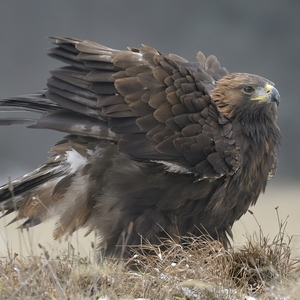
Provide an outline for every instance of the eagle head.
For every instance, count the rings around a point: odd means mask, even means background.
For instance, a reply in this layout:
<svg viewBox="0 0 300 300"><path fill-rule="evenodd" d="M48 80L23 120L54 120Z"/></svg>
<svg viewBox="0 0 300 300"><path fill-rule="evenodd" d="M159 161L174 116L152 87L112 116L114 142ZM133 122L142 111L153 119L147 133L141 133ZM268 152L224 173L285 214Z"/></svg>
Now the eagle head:
<svg viewBox="0 0 300 300"><path fill-rule="evenodd" d="M280 96L278 90L275 88L274 83L260 76L246 73L232 73L226 76L225 76L218 81L214 89L210 92L212 99L215 103L219 111L229 118L236 116L240 112L249 112L254 113L261 110L261 108L267 106L267 110L271 112L275 115L277 115L277 107L280 101Z"/></svg>

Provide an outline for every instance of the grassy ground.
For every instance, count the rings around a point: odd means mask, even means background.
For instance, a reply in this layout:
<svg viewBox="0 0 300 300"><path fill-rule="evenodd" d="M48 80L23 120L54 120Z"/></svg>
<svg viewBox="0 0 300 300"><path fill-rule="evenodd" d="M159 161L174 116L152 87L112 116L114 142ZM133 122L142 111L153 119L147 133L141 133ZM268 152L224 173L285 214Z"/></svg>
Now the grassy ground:
<svg viewBox="0 0 300 300"><path fill-rule="evenodd" d="M190 246L185 248L170 241L168 250L162 251L157 247L150 245L146 245L142 248L138 248L134 257L127 261L118 261L107 260L100 264L96 264L93 256L84 256L76 254L71 244L65 252L60 253L47 249L40 245L41 255L34 255L23 257L8 250L7 256L3 257L0 262L0 299L172 299L300 299L300 286L298 280L300 273L300 262L291 258L291 239L285 233L286 222L278 218L279 229L277 235L272 239L265 237L262 230L248 239L242 247L226 251L218 242L207 239L191 238L187 241Z"/></svg>

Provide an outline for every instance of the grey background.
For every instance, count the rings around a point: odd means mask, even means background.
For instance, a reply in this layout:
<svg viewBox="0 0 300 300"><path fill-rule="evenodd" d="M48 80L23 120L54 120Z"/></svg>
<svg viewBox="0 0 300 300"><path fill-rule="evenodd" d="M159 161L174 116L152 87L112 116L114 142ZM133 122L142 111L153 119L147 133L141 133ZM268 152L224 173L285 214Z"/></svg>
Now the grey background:
<svg viewBox="0 0 300 300"><path fill-rule="evenodd" d="M292 180L298 181L300 164L299 155L300 124L299 115L300 104L299 100L300 34L300 1L263 1L259 0L243 1L174 1L143 1L139 0L121 1L67 1L1 0L0 5L0 39L1 43L0 68L0 98L29 93L43 88L49 75L48 71L62 65L46 56L47 49L51 47L50 42L46 37L50 35L68 36L93 40L111 47L123 49L127 46L138 46L142 43L155 47L161 52L178 54L189 60L195 60L196 53L201 49L206 55L215 54L223 65L230 71L246 72L258 74L275 82L282 99L279 109L279 118L278 122L283 134L283 141L279 156L279 167L275 182L280 183ZM27 129L23 126L0 127L1 146L0 151L0 181L5 183L8 175L15 177L30 171L45 160L51 147L64 134L50 131Z"/></svg>

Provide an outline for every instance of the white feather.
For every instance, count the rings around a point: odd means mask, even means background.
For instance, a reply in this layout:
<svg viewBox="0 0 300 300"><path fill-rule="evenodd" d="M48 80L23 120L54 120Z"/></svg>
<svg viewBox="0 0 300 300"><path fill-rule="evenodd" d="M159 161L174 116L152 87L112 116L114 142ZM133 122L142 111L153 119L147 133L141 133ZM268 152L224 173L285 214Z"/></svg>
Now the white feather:
<svg viewBox="0 0 300 300"><path fill-rule="evenodd" d="M160 160L158 161L153 160L152 162L160 163L164 165L166 170L167 171L172 173L187 174L191 174L191 172L186 168L181 166L174 163L169 162Z"/></svg>
<svg viewBox="0 0 300 300"><path fill-rule="evenodd" d="M71 174L73 174L77 172L78 170L83 168L87 163L87 159L74 150L69 150L71 151L66 151L66 162L69 164L70 168L69 170Z"/></svg>

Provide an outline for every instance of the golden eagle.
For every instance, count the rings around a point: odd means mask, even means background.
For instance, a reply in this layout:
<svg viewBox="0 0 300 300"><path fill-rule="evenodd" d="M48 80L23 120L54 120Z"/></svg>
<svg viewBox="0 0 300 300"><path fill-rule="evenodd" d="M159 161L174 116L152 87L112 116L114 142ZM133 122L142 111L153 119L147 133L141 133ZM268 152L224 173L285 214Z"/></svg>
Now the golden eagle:
<svg viewBox="0 0 300 300"><path fill-rule="evenodd" d="M16 210L18 216L13 220L26 219L21 227L34 226L51 217L58 219L54 235L55 239L84 227L99 234L99 250L104 256L119 255L125 246L126 254L130 255L129 245L138 245L143 239L157 245L165 238L171 238L179 242L182 236L209 234L212 238L220 240L224 245L228 245L233 223L240 218L257 199L276 170L276 153L281 137L276 121L280 95L272 82L259 76L245 73L230 73L222 67L215 56L205 57L200 51L197 55L197 62L192 63L174 54L165 55L144 44L141 48L129 48L125 51L112 49L90 41L55 37L55 45L48 55L65 63L65 66L52 71L46 89L34 94L5 99L0 102L0 110L11 109L34 111L43 114L28 127L53 129L69 134L51 149L52 155L44 164L28 174L0 188L0 204L6 215ZM33 120L4 118L1 124L29 123Z"/></svg>

